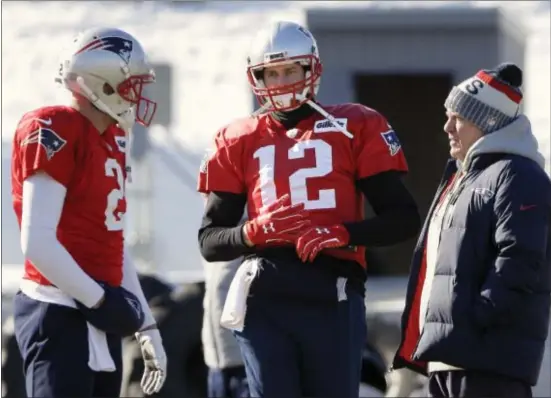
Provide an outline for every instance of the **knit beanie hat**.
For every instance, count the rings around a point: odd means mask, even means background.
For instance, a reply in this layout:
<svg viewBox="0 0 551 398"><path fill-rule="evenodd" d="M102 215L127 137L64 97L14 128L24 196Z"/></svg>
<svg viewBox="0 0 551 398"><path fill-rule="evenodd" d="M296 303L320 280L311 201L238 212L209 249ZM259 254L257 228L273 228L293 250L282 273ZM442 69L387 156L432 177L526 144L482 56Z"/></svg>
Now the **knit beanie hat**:
<svg viewBox="0 0 551 398"><path fill-rule="evenodd" d="M486 134L496 131L511 123L518 117L523 96L520 86L522 85L522 70L513 63L504 63L492 70L481 70L474 76L453 87L445 102L445 108L458 114L478 127Z"/></svg>

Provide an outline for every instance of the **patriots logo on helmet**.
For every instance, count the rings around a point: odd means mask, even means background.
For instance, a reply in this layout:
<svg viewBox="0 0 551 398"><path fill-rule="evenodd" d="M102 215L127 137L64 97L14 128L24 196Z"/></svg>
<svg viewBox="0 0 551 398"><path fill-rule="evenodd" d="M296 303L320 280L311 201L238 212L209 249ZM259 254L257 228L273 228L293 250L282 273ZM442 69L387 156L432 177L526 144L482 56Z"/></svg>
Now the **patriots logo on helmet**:
<svg viewBox="0 0 551 398"><path fill-rule="evenodd" d="M97 38L93 40L76 52L76 54L82 53L87 51L98 50L103 50L112 52L120 56L125 62L125 63L129 63L133 46L133 41L119 37L113 36L109 37Z"/></svg>
<svg viewBox="0 0 551 398"><path fill-rule="evenodd" d="M42 127L37 130L33 132L21 142L21 147L30 144L37 143L45 149L47 158L49 160L58 152L64 147L67 141L60 137L54 130L47 128Z"/></svg>
<svg viewBox="0 0 551 398"><path fill-rule="evenodd" d="M381 135L388 147L391 155L392 156L396 155L399 151L401 147L401 144L394 130L393 131L392 129L385 132L382 132Z"/></svg>

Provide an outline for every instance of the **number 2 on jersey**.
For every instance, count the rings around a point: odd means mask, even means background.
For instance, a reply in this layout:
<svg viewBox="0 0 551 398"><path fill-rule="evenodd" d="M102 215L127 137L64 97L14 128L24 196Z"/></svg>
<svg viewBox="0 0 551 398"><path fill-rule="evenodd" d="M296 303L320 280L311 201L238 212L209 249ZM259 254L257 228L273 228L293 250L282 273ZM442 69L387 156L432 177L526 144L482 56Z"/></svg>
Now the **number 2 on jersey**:
<svg viewBox="0 0 551 398"><path fill-rule="evenodd" d="M105 164L105 172L107 177L116 177L119 188L112 189L107 198L107 206L105 212L105 224L108 231L118 231L123 229L123 212L119 212L115 214L115 212L120 200L124 199L124 177L122 169L119 163L115 159L109 158Z"/></svg>
<svg viewBox="0 0 551 398"><path fill-rule="evenodd" d="M301 203L305 203L305 209L328 209L336 207L336 197L334 189L324 189L319 191L318 199L312 200L308 200L307 193L306 180L309 178L322 177L328 175L333 170L332 163L332 149L330 145L322 140L310 140L306 141L299 141L287 152L288 159L299 159L305 157L305 149L313 149L315 155L316 163L315 167L299 169L289 176L289 181L291 201L294 204ZM277 200L276 189L274 179L275 155L275 145L270 145L259 148L252 156L259 160L259 168L260 192L263 206L269 205Z"/></svg>

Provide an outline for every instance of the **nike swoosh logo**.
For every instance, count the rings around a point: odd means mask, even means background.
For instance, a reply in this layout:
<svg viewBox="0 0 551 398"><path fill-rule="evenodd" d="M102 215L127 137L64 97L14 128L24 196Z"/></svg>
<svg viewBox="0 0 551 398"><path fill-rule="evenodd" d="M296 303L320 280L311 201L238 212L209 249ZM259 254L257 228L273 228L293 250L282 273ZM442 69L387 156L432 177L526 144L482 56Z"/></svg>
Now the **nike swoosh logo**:
<svg viewBox="0 0 551 398"><path fill-rule="evenodd" d="M50 118L47 119L33 118L43 124L48 126L52 124L52 119Z"/></svg>

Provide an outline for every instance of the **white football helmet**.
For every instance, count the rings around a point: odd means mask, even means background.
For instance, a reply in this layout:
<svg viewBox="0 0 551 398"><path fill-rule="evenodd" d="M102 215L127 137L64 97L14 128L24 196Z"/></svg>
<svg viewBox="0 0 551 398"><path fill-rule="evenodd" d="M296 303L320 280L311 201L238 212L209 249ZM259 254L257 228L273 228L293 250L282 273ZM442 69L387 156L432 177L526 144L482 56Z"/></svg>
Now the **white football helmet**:
<svg viewBox="0 0 551 398"><path fill-rule="evenodd" d="M247 75L253 91L259 102L264 107L270 107L271 110L286 111L294 109L316 96L319 88L322 71L322 66L316 41L312 34L305 28L294 22L281 21L272 24L258 33L253 40L247 60ZM266 87L263 81L263 71L266 67L286 64L299 63L306 70L305 79L296 83L269 88Z"/></svg>
<svg viewBox="0 0 551 398"><path fill-rule="evenodd" d="M56 81L71 91L83 96L92 102L98 109L114 118L123 128L130 129L135 121L145 126L150 124L155 113L157 104L149 99L143 96L144 85L155 82L155 74L140 43L133 36L126 32L115 28L93 28L80 33L62 58Z"/></svg>

